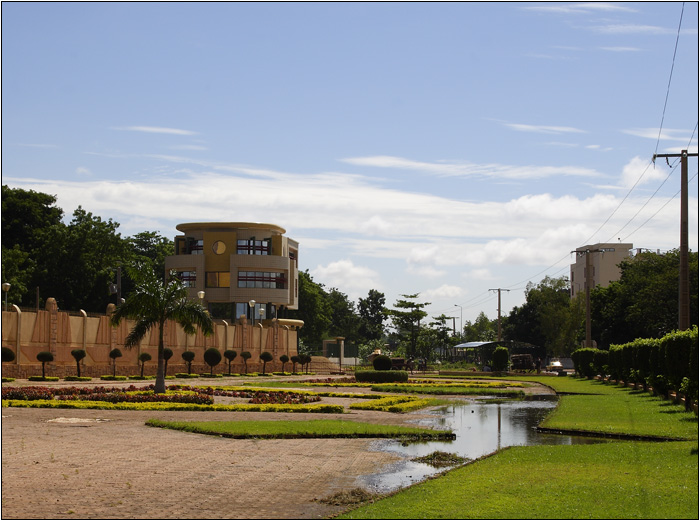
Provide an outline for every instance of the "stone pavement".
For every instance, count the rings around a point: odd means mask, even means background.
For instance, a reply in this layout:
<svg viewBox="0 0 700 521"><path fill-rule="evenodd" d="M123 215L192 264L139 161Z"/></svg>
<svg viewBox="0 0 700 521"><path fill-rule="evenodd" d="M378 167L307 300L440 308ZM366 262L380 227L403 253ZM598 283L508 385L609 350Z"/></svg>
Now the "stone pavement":
<svg viewBox="0 0 700 521"><path fill-rule="evenodd" d="M320 415L296 414L147 411L118 411L2 408L2 519L80 519L93 518L152 519L320 519L344 508L312 502L343 490L354 489L357 476L376 472L383 466L396 460L396 455L368 450L371 440L347 439L235 440L148 427L143 424L150 418L169 420L225 420L235 415L235 419L312 419ZM343 414L342 418L364 421L380 421L377 414ZM342 415L322 415L326 418Z"/></svg>

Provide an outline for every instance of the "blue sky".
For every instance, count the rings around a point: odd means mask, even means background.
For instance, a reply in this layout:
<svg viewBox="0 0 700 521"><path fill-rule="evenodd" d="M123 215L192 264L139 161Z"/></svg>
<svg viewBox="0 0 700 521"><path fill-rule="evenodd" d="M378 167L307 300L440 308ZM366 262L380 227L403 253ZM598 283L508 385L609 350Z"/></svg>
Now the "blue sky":
<svg viewBox="0 0 700 521"><path fill-rule="evenodd" d="M653 153L697 152L698 92L698 3L430 3L29 3L2 3L2 184L55 194L68 217L77 206L119 223L123 236L149 230L174 238L176 223L203 221L255 221L279 224L300 244L300 267L326 286L338 288L355 300L374 288L384 292L390 305L402 294L419 293L432 315L445 314L472 321L480 311L496 318L496 296L489 288L507 288L502 304L504 313L523 302L525 283L568 274L570 251L585 244L620 239L637 247L665 250L678 247L680 167L650 162ZM690 247L698 250L698 180L690 180ZM697 159L690 158L690 178L697 175Z"/></svg>

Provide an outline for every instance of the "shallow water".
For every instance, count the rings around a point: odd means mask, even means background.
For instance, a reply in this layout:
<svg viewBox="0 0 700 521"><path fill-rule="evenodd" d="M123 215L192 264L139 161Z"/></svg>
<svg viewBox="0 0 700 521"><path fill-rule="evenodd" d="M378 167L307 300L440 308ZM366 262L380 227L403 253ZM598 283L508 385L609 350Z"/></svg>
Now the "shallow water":
<svg viewBox="0 0 700 521"><path fill-rule="evenodd" d="M415 421L418 425L441 429L451 429L457 437L454 441L446 441L403 444L393 440L381 440L372 443L371 450L394 452L406 458L406 460L390 465L383 473L360 477L360 486L372 491L384 493L404 487L445 470L445 468L437 469L426 464L408 461L413 458L427 455L435 451L454 453L466 458L475 459L507 446L560 444L601 443L600 439L536 432L535 428L557 404L555 400L527 400L477 401L452 405L430 412L431 418Z"/></svg>

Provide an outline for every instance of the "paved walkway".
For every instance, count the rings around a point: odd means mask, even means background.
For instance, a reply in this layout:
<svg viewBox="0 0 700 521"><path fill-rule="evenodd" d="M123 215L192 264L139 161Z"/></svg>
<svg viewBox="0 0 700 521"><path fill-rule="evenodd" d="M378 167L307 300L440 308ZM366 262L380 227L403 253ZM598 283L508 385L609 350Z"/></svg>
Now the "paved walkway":
<svg viewBox="0 0 700 521"><path fill-rule="evenodd" d="M397 460L397 455L369 450L370 440L347 439L235 440L148 427L143 424L150 418L169 420L282 419L299 420L319 418L319 414L275 413L140 411L120 411L2 408L2 519L49 519L121 518L126 519L321 519L344 509L312 501L355 488L359 476L378 472L384 466ZM382 423L402 423L417 416L368 411L353 411L342 415L326 415L322 417Z"/></svg>

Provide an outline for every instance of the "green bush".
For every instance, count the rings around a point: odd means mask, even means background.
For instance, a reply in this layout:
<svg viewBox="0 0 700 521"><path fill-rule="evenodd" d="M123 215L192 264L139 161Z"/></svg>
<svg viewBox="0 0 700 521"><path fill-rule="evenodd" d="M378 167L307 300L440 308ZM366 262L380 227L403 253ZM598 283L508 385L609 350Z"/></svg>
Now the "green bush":
<svg viewBox="0 0 700 521"><path fill-rule="evenodd" d="M15 378L7 377L2 377L1 380L3 382L14 382L15 380Z"/></svg>
<svg viewBox="0 0 700 521"><path fill-rule="evenodd" d="M387 371L391 370L392 366L392 362L390 357L386 355L379 355L375 357L372 363L375 371Z"/></svg>
<svg viewBox="0 0 700 521"><path fill-rule="evenodd" d="M604 377L609 371L609 353L607 350L603 350L597 349L593 356L593 366L596 373Z"/></svg>
<svg viewBox="0 0 700 521"><path fill-rule="evenodd" d="M204 359L206 363L210 366L210 376L213 376L213 368L221 362L222 356L218 349L212 347L208 349L204 352Z"/></svg>
<svg viewBox="0 0 700 521"><path fill-rule="evenodd" d="M59 377L51 376L31 376L27 378L30 381L59 381Z"/></svg>
<svg viewBox="0 0 700 521"><path fill-rule="evenodd" d="M42 364L42 378L46 377L45 372L45 365L47 362L51 362L55 359L52 353L47 351L42 351L37 354L37 360L41 362Z"/></svg>
<svg viewBox="0 0 700 521"><path fill-rule="evenodd" d="M226 358L228 362L228 373L230 376L231 372L231 365L233 361L237 356L237 352L234 350L225 350L223 354L224 358Z"/></svg>
<svg viewBox="0 0 700 521"><path fill-rule="evenodd" d="M77 376L80 377L81 375L80 363L87 355L86 351L82 349L75 349L71 351L71 356L75 359L77 366Z"/></svg>
<svg viewBox="0 0 700 521"><path fill-rule="evenodd" d="M11 362L15 360L15 354L13 350L7 347L2 347L2 359L1 357L2 362Z"/></svg>
<svg viewBox="0 0 700 521"><path fill-rule="evenodd" d="M192 374L191 367L192 361L193 361L195 357L195 353L192 351L184 351L181 356L186 363L187 363L188 367L188 373L186 374ZM182 373L177 373L180 374L184 374Z"/></svg>
<svg viewBox="0 0 700 521"><path fill-rule="evenodd" d="M583 348L577 350L572 353L572 360L574 364L576 372L579 376L585 377L591 379L595 374L594 361L595 353L599 350L592 348Z"/></svg>
<svg viewBox="0 0 700 521"><path fill-rule="evenodd" d="M408 382L408 372L404 371L386 370L375 371L369 370L365 370L363 371L355 371L355 377L357 382L385 383L386 382Z"/></svg>
<svg viewBox="0 0 700 521"><path fill-rule="evenodd" d="M102 380L109 381L123 381L128 380L128 376L118 375L103 375L99 378Z"/></svg>
<svg viewBox="0 0 700 521"><path fill-rule="evenodd" d="M266 364L271 361L273 360L273 356L270 352L265 351L261 353L260 358L263 362L263 370L262 374L266 376Z"/></svg>
<svg viewBox="0 0 700 521"><path fill-rule="evenodd" d="M497 372L502 372L508 370L509 357L509 353L507 348L502 346L498 346L494 351L492 356L493 362L493 370Z"/></svg>
<svg viewBox="0 0 700 521"><path fill-rule="evenodd" d="M198 374L188 373L176 373L175 377L178 378L198 378L199 376Z"/></svg>
<svg viewBox="0 0 700 521"><path fill-rule="evenodd" d="M63 381L91 381L92 379L91 377L83 376L66 376Z"/></svg>

